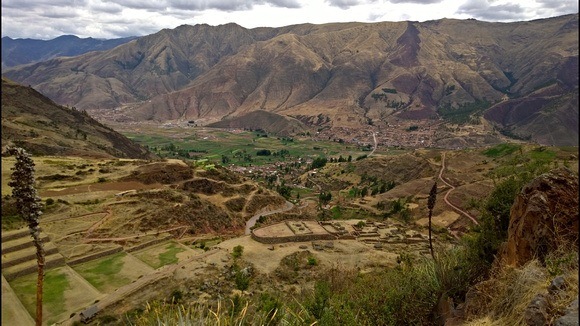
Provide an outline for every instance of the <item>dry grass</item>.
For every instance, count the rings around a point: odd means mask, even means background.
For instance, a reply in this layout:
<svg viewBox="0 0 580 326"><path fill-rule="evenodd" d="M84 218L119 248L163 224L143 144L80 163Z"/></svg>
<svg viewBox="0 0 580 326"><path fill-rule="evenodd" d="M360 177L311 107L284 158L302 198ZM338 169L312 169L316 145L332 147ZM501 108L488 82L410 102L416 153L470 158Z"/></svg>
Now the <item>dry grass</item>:
<svg viewBox="0 0 580 326"><path fill-rule="evenodd" d="M482 286L478 286L479 292L484 299L476 304L484 304L479 307L481 312L487 311L487 313L476 316L467 316L472 319L465 325L475 326L484 325L496 326L507 325L526 325L524 318L524 312L526 308L537 294L548 294L548 286L555 277L549 268L542 266L538 260L533 260L519 268L505 267ZM561 315L566 308L578 295L578 251L568 253L574 263L567 266L562 265L563 269L559 274L563 276L566 282L565 288L550 298L551 308L548 312L551 318L550 325Z"/></svg>
<svg viewBox="0 0 580 326"><path fill-rule="evenodd" d="M126 317L126 322L130 325L219 325L225 326L234 325L309 325L312 318L303 306L298 305L297 309L281 308L275 308L270 311L249 311L255 307L250 306L250 302L238 298L223 302L219 301L213 305L198 303L190 305L164 303L158 302L147 303L146 307L143 312L134 318Z"/></svg>

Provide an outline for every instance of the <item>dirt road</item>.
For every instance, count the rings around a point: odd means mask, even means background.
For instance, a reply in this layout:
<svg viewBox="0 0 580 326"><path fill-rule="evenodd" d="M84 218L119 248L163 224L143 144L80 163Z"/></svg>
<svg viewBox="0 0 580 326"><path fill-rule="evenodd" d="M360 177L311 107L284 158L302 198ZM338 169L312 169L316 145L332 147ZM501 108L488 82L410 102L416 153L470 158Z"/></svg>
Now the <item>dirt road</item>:
<svg viewBox="0 0 580 326"><path fill-rule="evenodd" d="M247 235L251 234L251 229L256 223L260 216L265 216L273 214L285 212L291 210L294 206L293 204L287 201L286 200L286 205L282 208L274 210L260 212L251 217L246 223L245 234Z"/></svg>
<svg viewBox="0 0 580 326"><path fill-rule="evenodd" d="M443 152L442 157L442 164L441 169L439 175L439 179L445 184L450 187L450 188L445 195L444 198L445 203L461 214L462 214L470 219L474 224L479 225L478 221L472 216L468 213L464 211L450 202L448 199L450 193L454 190L455 190L455 187L446 181L443 177L443 172L445 169L445 152Z"/></svg>
<svg viewBox="0 0 580 326"><path fill-rule="evenodd" d="M375 133L376 132L372 132L372 133L374 144L373 150L371 152L368 156L370 156L374 154L377 148L377 141Z"/></svg>

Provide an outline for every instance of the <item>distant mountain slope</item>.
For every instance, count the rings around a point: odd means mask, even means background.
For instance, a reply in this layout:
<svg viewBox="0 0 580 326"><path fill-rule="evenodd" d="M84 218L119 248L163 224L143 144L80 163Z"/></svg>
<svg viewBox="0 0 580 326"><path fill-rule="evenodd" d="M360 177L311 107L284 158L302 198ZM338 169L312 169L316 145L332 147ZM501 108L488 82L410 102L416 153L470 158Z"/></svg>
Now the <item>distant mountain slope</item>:
<svg viewBox="0 0 580 326"><path fill-rule="evenodd" d="M2 77L2 128L1 133L2 147L11 144L15 144L24 148L36 155L52 155L75 156L132 158L146 159L155 157L149 151L113 130L101 124L92 118L85 112L60 106L31 88L19 85Z"/></svg>
<svg viewBox="0 0 580 326"><path fill-rule="evenodd" d="M298 120L277 114L261 110L257 110L231 120L227 119L208 125L208 127L223 128L231 128L257 130L262 130L271 133L281 135L294 135L300 133L306 132L307 128Z"/></svg>
<svg viewBox="0 0 580 326"><path fill-rule="evenodd" d="M137 37L132 37L104 40L89 38L81 38L71 35L65 35L49 40L25 39L13 39L9 37L2 37L1 42L2 69L19 65L49 60L55 57L64 56L76 56L93 51L102 51L111 49L117 46L129 42Z"/></svg>
<svg viewBox="0 0 580 326"><path fill-rule="evenodd" d="M484 117L496 125L503 134L516 138L533 141L542 144L556 144L562 146L579 146L579 104L578 89L568 92L563 92L556 84L524 97L505 101L493 106L485 112Z"/></svg>
<svg viewBox="0 0 580 326"><path fill-rule="evenodd" d="M578 88L578 39L578 14L524 22L502 23L449 19L421 22L342 23L316 25L306 24L274 28L246 29L233 23L214 27L204 25L184 26L143 37L108 51L88 54L73 58L60 58L7 70L5 75L22 83L32 85L60 103L90 110L110 111L137 121L194 120L199 124L209 124L226 118L231 121L257 109L291 117L313 126L362 128L386 126L395 119L435 119L459 114L481 116L486 108L500 101L525 97L542 88L556 85L561 92L553 95L553 100ZM534 123L527 125L533 131Z"/></svg>

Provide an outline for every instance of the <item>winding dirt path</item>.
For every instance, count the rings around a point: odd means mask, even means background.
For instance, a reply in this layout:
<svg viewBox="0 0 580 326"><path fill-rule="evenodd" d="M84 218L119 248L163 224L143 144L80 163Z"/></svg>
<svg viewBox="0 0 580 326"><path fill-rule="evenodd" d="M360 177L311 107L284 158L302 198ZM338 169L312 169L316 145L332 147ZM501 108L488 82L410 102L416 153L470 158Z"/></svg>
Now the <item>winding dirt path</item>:
<svg viewBox="0 0 580 326"><path fill-rule="evenodd" d="M284 207L279 209L261 212L257 213L249 219L246 223L245 231L245 235L247 235L251 234L251 227L253 227L256 223L260 216L264 216L271 215L276 213L280 213L285 212L290 210L295 206L291 202L287 201Z"/></svg>
<svg viewBox="0 0 580 326"><path fill-rule="evenodd" d="M113 216L112 211L112 210L108 208L105 210L106 214L103 218L91 226L86 232L86 236L87 238L91 236L92 232L103 224L109 219Z"/></svg>
<svg viewBox="0 0 580 326"><path fill-rule="evenodd" d="M455 210L456 211L462 214L471 220L474 224L479 225L478 221L472 216L468 213L464 211L450 202L448 198L450 193L454 190L455 190L455 187L446 181L443 177L443 172L445 169L445 152L443 152L442 157L442 164L441 169L439 173L439 179L445 184L450 187L450 188L445 195L444 198L445 203Z"/></svg>
<svg viewBox="0 0 580 326"><path fill-rule="evenodd" d="M372 133L374 144L373 150L371 152L368 156L370 156L374 154L377 148L377 145L376 132L373 131Z"/></svg>

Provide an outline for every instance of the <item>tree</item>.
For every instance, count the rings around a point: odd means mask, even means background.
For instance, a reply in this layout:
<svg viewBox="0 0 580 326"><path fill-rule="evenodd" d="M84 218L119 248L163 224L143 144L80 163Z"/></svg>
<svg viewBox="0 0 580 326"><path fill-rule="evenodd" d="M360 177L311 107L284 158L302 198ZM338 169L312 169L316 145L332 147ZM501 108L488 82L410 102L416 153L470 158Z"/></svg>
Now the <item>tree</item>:
<svg viewBox="0 0 580 326"><path fill-rule="evenodd" d="M362 188L361 193L361 197L365 197L368 193L368 189L366 186Z"/></svg>
<svg viewBox="0 0 580 326"><path fill-rule="evenodd" d="M319 203L321 207L324 206L329 203L332 198L332 196L330 192L321 192L319 195Z"/></svg>
<svg viewBox="0 0 580 326"><path fill-rule="evenodd" d="M435 260L434 252L432 242L432 214L434 206L436 201L437 189L437 182L435 182L430 191L428 199L428 204L427 204L429 211L428 222L429 220L429 245L431 254L433 259Z"/></svg>
<svg viewBox="0 0 580 326"><path fill-rule="evenodd" d="M11 176L11 180L8 185L12 188L12 196L16 201L16 207L25 221L27 222L36 251L38 267L36 306L36 325L42 325L42 308L43 284L45 257L42 241L40 237L39 218L42 213L41 208L41 200L35 188L35 179L34 175L35 169L35 164L28 154L23 148L15 147L8 147L6 154L16 156L16 161L15 166L11 169L14 171Z"/></svg>
<svg viewBox="0 0 580 326"><path fill-rule="evenodd" d="M327 158L323 157L318 157L313 160L313 161L310 168L311 169L321 168L325 166L327 162Z"/></svg>
<svg viewBox="0 0 580 326"><path fill-rule="evenodd" d="M233 248L233 250L232 255L234 259L240 258L241 257L243 253L244 247L240 245L238 245Z"/></svg>

